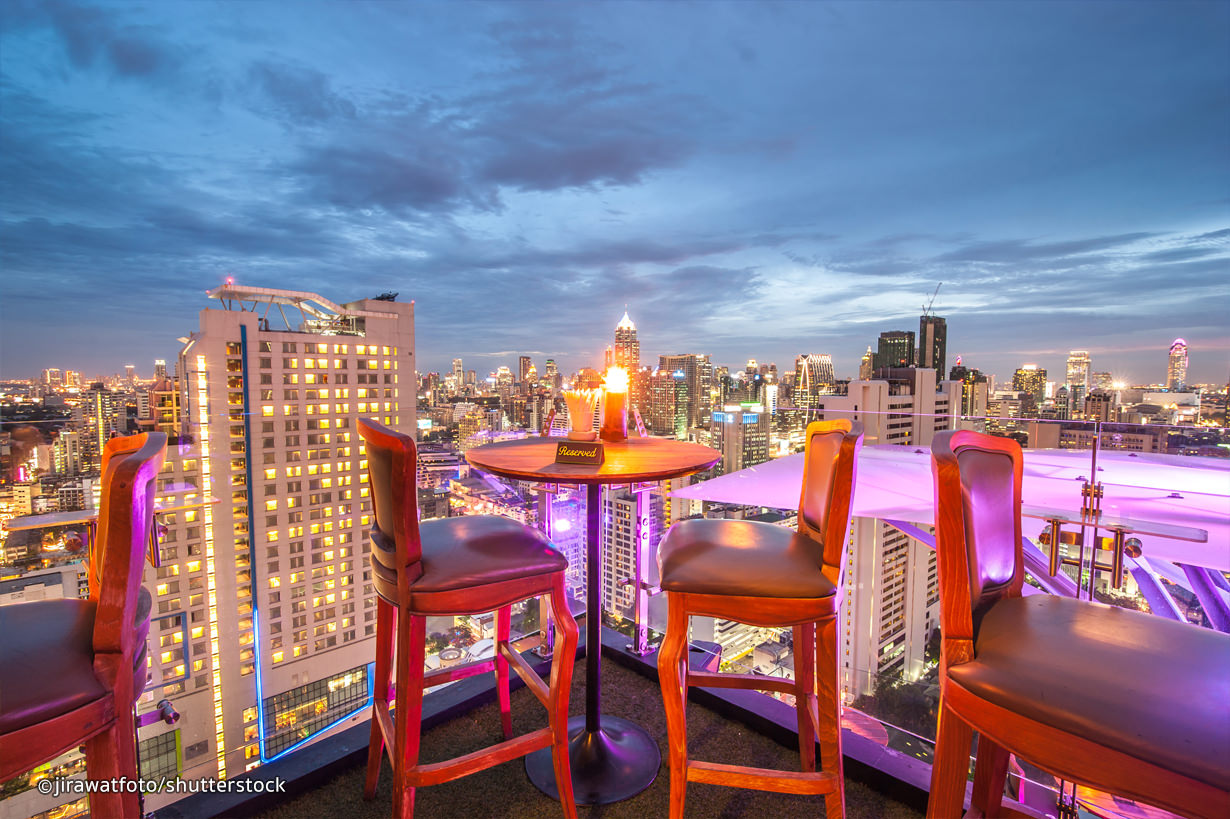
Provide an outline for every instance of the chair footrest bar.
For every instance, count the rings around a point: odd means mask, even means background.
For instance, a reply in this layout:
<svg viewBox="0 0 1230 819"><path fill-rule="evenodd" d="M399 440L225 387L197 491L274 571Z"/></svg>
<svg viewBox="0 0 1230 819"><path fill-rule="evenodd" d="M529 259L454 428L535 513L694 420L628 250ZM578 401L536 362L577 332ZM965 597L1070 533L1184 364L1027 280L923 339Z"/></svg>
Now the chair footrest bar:
<svg viewBox="0 0 1230 819"><path fill-rule="evenodd" d="M494 671L495 665L494 659L485 660L437 670L424 674L421 686L425 689L441 684L460 680L483 673L489 673Z"/></svg>
<svg viewBox="0 0 1230 819"><path fill-rule="evenodd" d="M453 780L551 746L553 739L551 728L543 728L472 753L441 762L421 765L406 773L412 787L429 786Z"/></svg>
<svg viewBox="0 0 1230 819"><path fill-rule="evenodd" d="M704 687L750 689L795 694L798 685L792 680L748 674L707 672L703 671L689 671L687 675L687 685Z"/></svg>
<svg viewBox="0 0 1230 819"><path fill-rule="evenodd" d="M523 657L506 644L501 644L497 649L510 663L519 676L543 705L549 709L549 690L548 686Z"/></svg>
<svg viewBox="0 0 1230 819"><path fill-rule="evenodd" d="M687 781L791 794L818 795L833 793L838 789L835 775L830 772L796 772L689 760L687 764Z"/></svg>

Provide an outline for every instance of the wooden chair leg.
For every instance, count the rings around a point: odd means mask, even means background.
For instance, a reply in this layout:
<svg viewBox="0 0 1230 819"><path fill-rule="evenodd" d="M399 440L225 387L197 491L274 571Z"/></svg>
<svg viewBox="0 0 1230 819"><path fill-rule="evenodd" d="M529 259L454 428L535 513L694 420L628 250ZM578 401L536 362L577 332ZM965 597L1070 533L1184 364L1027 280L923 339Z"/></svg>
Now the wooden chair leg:
<svg viewBox="0 0 1230 819"><path fill-rule="evenodd" d="M964 814L964 801L969 765L969 754L972 738L972 728L945 704L944 697L941 697L927 815L928 819L949 819Z"/></svg>
<svg viewBox="0 0 1230 819"><path fill-rule="evenodd" d="M816 623L815 632L817 688L817 737L820 746L822 770L832 773L835 778L835 790L825 796L826 819L842 819L845 815L844 782L844 764L841 739L841 695L838 665L838 621L836 616Z"/></svg>
<svg viewBox="0 0 1230 819"><path fill-rule="evenodd" d="M133 780L138 776L135 756L136 734L131 711L121 708L113 726L85 742L85 752L87 776L93 780L128 778ZM141 815L139 793L94 793L89 796L90 816L99 819L138 819Z"/></svg>
<svg viewBox="0 0 1230 819"><path fill-rule="evenodd" d="M813 623L793 626L793 634L796 692L796 709L801 768L802 772L811 772L816 770L816 745L815 730L810 711L812 703L816 701L815 688L815 627Z"/></svg>
<svg viewBox="0 0 1230 819"><path fill-rule="evenodd" d="M556 638L550 674L549 697L549 718L552 731L552 746L553 766L562 807L566 819L577 819L577 813L570 764L568 722L569 698L579 636L578 626L570 610L564 584L564 577L561 573L555 580L550 597L551 613L555 622Z"/></svg>
<svg viewBox="0 0 1230 819"><path fill-rule="evenodd" d="M1000 815L1009 758L1008 751L985 735L979 734L971 805L981 811L983 817L992 817Z"/></svg>
<svg viewBox="0 0 1230 819"><path fill-rule="evenodd" d="M372 717L364 791L364 800L371 800L375 797L385 744L385 737L379 720L376 716L378 712L389 713L389 694L390 672L392 663L394 622L397 612L396 608L377 595L376 655L374 672Z"/></svg>
<svg viewBox="0 0 1230 819"><path fill-rule="evenodd" d="M409 819L413 816L415 789L412 774L417 765L420 747L425 651L425 616L399 611L396 633L396 695L395 726L393 815L398 819Z"/></svg>
<svg viewBox="0 0 1230 819"><path fill-rule="evenodd" d="M687 684L687 651L689 618L683 600L679 595L668 592L668 622L665 636L658 652L658 667L668 731L668 750L670 777L670 792L669 815L672 819L682 819L686 794L687 778L686 692Z"/></svg>
<svg viewBox="0 0 1230 819"><path fill-rule="evenodd" d="M511 631L511 606L504 606L496 611L496 640L495 667L497 687L497 694L504 740L512 739L512 729L510 695L510 669L508 660L498 648L502 645L508 645Z"/></svg>

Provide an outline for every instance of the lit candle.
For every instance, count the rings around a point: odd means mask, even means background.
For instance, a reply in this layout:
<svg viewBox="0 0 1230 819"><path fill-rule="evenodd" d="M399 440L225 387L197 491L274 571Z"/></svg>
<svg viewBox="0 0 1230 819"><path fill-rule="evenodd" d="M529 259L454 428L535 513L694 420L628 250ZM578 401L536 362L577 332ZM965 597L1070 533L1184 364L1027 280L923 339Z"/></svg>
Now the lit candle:
<svg viewBox="0 0 1230 819"><path fill-rule="evenodd" d="M627 439L627 416L628 374L622 367L610 367L605 380L605 392L603 420L600 436L604 441L617 442Z"/></svg>

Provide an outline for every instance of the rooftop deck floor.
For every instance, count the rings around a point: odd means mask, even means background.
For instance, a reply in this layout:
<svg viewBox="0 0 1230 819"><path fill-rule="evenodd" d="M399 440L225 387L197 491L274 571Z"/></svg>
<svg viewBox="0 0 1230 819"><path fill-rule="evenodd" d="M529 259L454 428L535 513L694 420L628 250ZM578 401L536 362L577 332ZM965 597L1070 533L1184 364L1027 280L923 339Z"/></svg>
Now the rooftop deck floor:
<svg viewBox="0 0 1230 819"><path fill-rule="evenodd" d="M455 781L417 790L416 815L433 819L485 817L552 817L562 815L559 803L540 793L527 779L523 761L516 760ZM705 707L689 703L689 748L695 758L798 770L798 753ZM391 774L386 760L375 801L362 801L364 768L357 764L303 794L256 815L266 819L299 819L303 817L388 817L391 807ZM752 817L818 815L824 810L818 797L803 797L694 784L688 788L687 815L694 817ZM660 690L655 681L610 661L603 665L603 712L637 721L657 740L660 749L666 749L666 725ZM430 762L470 752L500 738L497 705L491 702L427 731L422 740L422 761ZM612 819L668 816L669 789L666 759L650 789L626 801L600 807L579 807L579 816ZM912 819L923 816L916 809L847 776L846 791L848 817L884 817L888 819ZM546 725L546 712L527 690L521 687L512 696L514 732L524 732ZM571 699L571 712L578 715L584 711L584 661L579 659Z"/></svg>

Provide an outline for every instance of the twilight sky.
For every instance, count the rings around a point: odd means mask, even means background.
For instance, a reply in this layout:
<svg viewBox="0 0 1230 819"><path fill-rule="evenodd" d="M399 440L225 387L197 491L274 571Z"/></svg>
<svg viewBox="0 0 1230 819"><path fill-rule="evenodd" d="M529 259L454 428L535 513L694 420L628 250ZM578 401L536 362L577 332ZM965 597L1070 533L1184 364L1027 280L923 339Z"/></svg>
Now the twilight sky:
<svg viewBox="0 0 1230 819"><path fill-rule="evenodd" d="M764 3L166 2L92 4L0 1L0 377L29 377L50 366L108 374L131 362L149 376L154 358L173 359L211 289L232 274L240 284L309 290L341 303L391 290L416 301L418 369L444 369L455 355L482 375L522 354L556 358L565 371L598 363L627 302L648 363L660 353L711 352L716 363L740 367L749 356L788 368L799 353L831 352L839 377L856 374L859 355L884 330L917 328L922 305L942 280L935 310L949 320L949 356L1004 378L1026 361L1060 372L1068 349L1090 349L1094 367L1137 382L1163 380L1168 343L1182 335L1191 345L1190 381L1226 381L1230 366L1230 2Z"/></svg>

